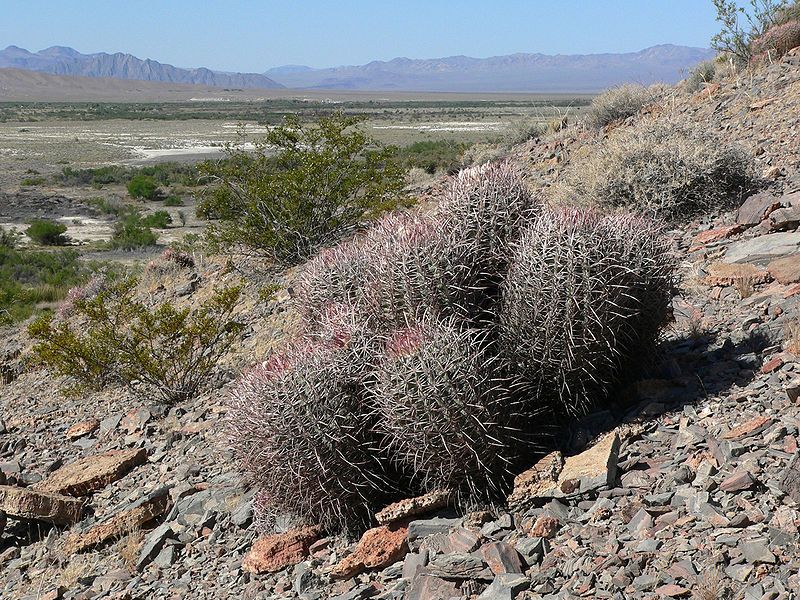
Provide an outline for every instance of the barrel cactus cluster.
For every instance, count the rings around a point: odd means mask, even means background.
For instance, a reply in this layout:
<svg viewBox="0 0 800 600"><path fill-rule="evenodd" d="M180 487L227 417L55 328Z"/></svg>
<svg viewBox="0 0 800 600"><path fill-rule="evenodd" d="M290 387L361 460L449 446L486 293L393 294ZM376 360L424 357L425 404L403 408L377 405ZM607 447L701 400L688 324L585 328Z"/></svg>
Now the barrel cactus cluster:
<svg viewBox="0 0 800 600"><path fill-rule="evenodd" d="M361 234L324 251L305 265L292 294L306 326L302 338L243 375L233 389L228 414L230 441L244 472L258 488L259 514L289 516L308 524L320 524L331 530L366 527L373 511L393 498L446 488L467 502L493 500L506 493L516 471L534 458L548 417L577 416L605 403L613 386L625 379L629 367L652 349L668 316L674 266L667 242L658 227L645 218L622 214L607 215L589 210L551 210L542 205L518 171L506 162L464 171L454 177L435 210L385 216Z"/></svg>

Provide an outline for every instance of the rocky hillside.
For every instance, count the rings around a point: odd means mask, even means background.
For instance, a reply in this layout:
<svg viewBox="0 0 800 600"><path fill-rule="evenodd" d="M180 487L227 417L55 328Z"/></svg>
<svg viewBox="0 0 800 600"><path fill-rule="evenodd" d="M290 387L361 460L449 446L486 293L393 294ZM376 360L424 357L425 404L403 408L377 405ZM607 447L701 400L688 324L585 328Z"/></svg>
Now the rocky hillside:
<svg viewBox="0 0 800 600"><path fill-rule="evenodd" d="M42 72L57 75L82 76L88 77L167 82L229 88L260 88L267 89L284 87L264 75L249 73L223 73L204 68L184 69L149 59L140 59L130 54L117 52L112 54L104 53L82 54L71 48L55 46L33 53L16 46L10 46L0 51L0 67L13 68Z"/></svg>
<svg viewBox="0 0 800 600"><path fill-rule="evenodd" d="M722 80L695 93L671 87L645 113L696 121L747 147L755 155L763 185L732 211L703 217L671 232L682 265L672 324L663 341L658 367L620 392L612 407L588 415L553 437L529 470L519 474L505 504L459 512L445 492L401 501L375 514L375 526L358 539L330 536L313 526L260 537L253 528L252 491L240 480L225 444L223 425L227 387L232 374L292 333L295 321L289 297L293 273L287 273L275 298L262 300L257 279L248 282L240 315L248 327L244 342L220 372L214 388L184 404L168 408L125 388L68 398L59 391L62 380L23 365L29 343L22 332L7 331L4 340L0 466L5 485L0 486L0 594L4 598L217 598L390 599L721 598L790 599L800 588L800 403L800 100L800 49L749 76ZM541 186L557 182L563 170L605 142L607 134L571 127L515 149L514 157ZM240 280L222 261L210 260L146 283L141 295L153 301L200 302L215 286ZM617 126L628 127L641 115Z"/></svg>

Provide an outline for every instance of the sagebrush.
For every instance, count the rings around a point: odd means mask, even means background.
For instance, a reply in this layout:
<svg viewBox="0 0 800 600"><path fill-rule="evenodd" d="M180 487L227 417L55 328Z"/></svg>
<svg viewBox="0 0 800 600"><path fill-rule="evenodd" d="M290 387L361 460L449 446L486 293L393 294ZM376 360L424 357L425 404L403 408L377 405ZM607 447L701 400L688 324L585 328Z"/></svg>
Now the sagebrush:
<svg viewBox="0 0 800 600"><path fill-rule="evenodd" d="M587 126L593 129L599 129L637 114L644 106L653 101L652 91L645 87L637 84L625 84L607 90L593 99L584 116L584 121Z"/></svg>
<svg viewBox="0 0 800 600"><path fill-rule="evenodd" d="M660 219L678 222L700 214L736 206L755 185L755 169L752 156L740 146L729 143L706 127L672 119L646 119L632 127L616 131L584 160L574 161L565 172L562 181L556 184L552 191L554 199L561 204L595 205L610 209L624 208Z"/></svg>

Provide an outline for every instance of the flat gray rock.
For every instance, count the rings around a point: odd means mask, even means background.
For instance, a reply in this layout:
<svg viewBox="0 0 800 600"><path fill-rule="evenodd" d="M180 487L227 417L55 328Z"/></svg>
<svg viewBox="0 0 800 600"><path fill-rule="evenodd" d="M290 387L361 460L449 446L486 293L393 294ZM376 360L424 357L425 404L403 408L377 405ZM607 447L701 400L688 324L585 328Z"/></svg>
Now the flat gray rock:
<svg viewBox="0 0 800 600"><path fill-rule="evenodd" d="M788 232L769 234L735 243L728 246L727 250L722 262L729 263L748 263L761 266L765 266L771 261L776 258L800 252L800 231Z"/></svg>

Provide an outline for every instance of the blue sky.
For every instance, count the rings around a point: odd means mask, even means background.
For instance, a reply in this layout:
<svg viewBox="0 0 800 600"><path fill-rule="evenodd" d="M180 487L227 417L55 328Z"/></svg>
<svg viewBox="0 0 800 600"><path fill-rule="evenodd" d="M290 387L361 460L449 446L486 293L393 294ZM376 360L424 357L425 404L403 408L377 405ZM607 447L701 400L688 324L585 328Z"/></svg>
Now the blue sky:
<svg viewBox="0 0 800 600"><path fill-rule="evenodd" d="M184 67L206 66L212 69L261 72L272 66L299 64L321 67L390 59L396 57L429 58L461 54L478 57L524 52L560 54L633 51L657 44L668 43L706 47L716 28L711 0L282 0L0 0L0 48L13 44L35 51L53 45L71 46L82 52L122 51Z"/></svg>

